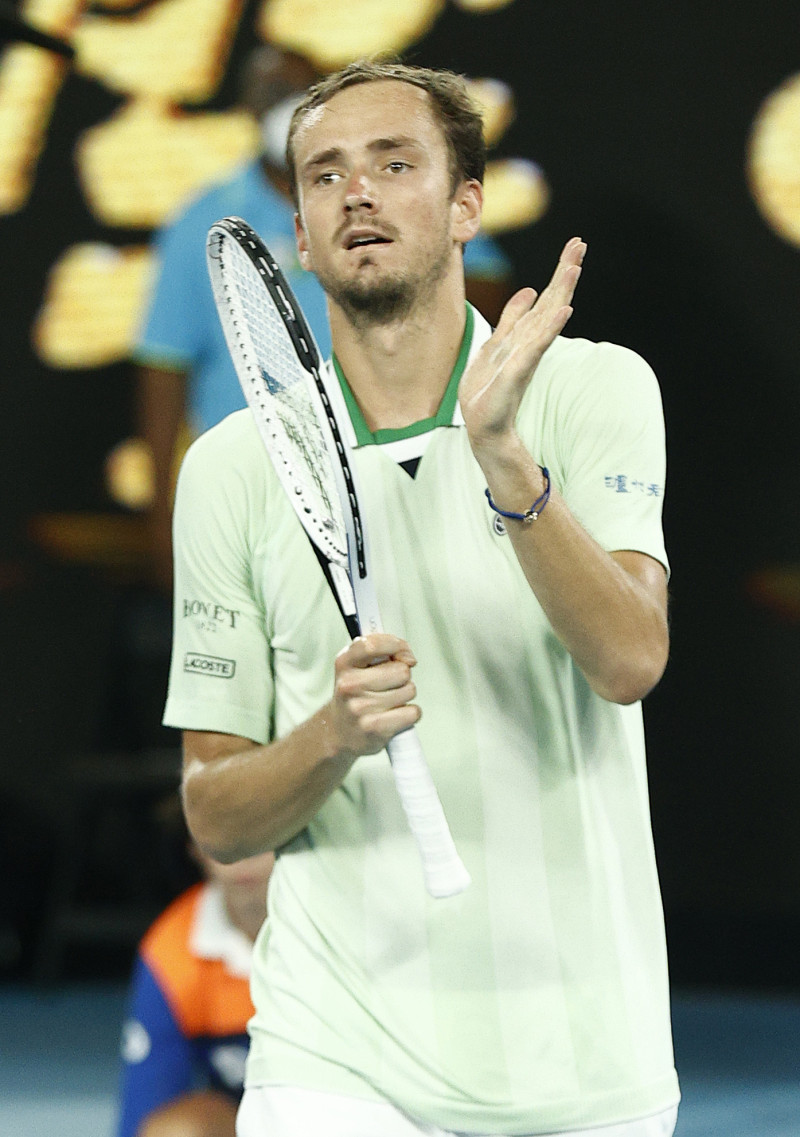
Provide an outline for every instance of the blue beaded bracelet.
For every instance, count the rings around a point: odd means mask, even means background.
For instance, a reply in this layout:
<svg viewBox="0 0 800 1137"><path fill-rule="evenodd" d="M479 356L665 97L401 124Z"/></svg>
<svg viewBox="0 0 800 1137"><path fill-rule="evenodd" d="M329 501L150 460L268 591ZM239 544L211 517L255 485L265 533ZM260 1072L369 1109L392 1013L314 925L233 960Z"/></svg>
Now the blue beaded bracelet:
<svg viewBox="0 0 800 1137"><path fill-rule="evenodd" d="M491 509L503 517L520 521L524 523L530 523L537 520L546 506L550 496L551 485L549 472L547 468L541 467L545 483L545 488L542 494L525 513L510 512L498 508L493 501L488 488L484 491Z"/></svg>

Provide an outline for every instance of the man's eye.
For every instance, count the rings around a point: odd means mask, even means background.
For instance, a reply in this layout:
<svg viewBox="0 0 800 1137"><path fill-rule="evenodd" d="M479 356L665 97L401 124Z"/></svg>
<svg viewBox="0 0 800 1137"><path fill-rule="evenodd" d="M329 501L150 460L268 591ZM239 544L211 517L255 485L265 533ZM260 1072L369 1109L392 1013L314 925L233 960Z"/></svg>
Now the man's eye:
<svg viewBox="0 0 800 1137"><path fill-rule="evenodd" d="M318 175L317 182L321 184L331 184L338 180L340 175L334 171L326 171Z"/></svg>
<svg viewBox="0 0 800 1137"><path fill-rule="evenodd" d="M388 164L388 168L394 172L400 172L410 168L409 163L401 160L394 160Z"/></svg>

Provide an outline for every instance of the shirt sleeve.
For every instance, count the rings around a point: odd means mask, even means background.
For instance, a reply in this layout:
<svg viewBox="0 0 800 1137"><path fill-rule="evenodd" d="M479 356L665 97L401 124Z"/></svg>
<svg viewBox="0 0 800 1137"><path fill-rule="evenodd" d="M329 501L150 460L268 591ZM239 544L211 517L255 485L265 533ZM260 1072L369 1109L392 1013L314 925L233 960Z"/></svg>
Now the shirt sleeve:
<svg viewBox="0 0 800 1137"><path fill-rule="evenodd" d="M659 384L651 368L637 353L614 344L561 339L548 374L544 400L548 409L533 448L541 451L541 464L549 466L554 480L577 519L607 551L630 550L644 552L669 568L662 529L662 515L666 473L665 427Z"/></svg>
<svg viewBox="0 0 800 1137"><path fill-rule="evenodd" d="M200 437L190 448L183 463L177 485L173 533L175 580L173 650L164 723L180 729L209 730L239 735L263 744L272 734L273 683L269 641L263 604L256 594L251 550L257 549L261 536L255 519L266 516L266 484L258 462L247 463L248 448L261 446L248 411L241 411Z"/></svg>
<svg viewBox="0 0 800 1137"><path fill-rule="evenodd" d="M191 1043L182 1033L154 976L140 955L135 962L129 999L129 1008L122 1035L122 1070L117 1137L134 1137L144 1119L153 1111L192 1089L194 1084L193 1057Z"/></svg>

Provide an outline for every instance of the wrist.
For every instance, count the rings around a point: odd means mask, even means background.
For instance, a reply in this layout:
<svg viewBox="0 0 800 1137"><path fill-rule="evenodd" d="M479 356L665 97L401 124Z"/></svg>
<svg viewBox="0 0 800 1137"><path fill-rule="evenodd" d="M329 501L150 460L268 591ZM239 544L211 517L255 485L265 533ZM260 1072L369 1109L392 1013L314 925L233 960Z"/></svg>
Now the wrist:
<svg viewBox="0 0 800 1137"><path fill-rule="evenodd" d="M356 759L359 756L348 747L343 733L339 728L336 704L332 701L323 706L308 722L313 731L314 740L311 749L315 756L315 762L320 767L326 767L343 776Z"/></svg>
<svg viewBox="0 0 800 1137"><path fill-rule="evenodd" d="M537 521L543 511L547 505L550 498L551 488L551 481L549 471L546 467L540 467L544 484L543 490L529 506L521 511L504 509L496 504L488 487L485 491L485 495L492 510L504 518L528 524Z"/></svg>
<svg viewBox="0 0 800 1137"><path fill-rule="evenodd" d="M517 477L537 468L516 430L507 431L480 435L479 437L470 435L470 445L474 456L490 484L493 479L504 479Z"/></svg>
<svg viewBox="0 0 800 1137"><path fill-rule="evenodd" d="M547 489L547 479L543 472L543 467L538 464L517 434L513 433L495 444L483 446L479 449L473 448L473 453L481 468L491 495L495 503L505 509L523 511Z"/></svg>

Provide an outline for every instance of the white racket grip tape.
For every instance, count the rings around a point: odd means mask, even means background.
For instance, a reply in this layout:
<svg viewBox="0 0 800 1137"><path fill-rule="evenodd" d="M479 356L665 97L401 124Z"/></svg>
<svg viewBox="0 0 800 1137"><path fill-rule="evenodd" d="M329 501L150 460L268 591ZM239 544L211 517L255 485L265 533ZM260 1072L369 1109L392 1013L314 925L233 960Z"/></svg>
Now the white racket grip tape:
<svg viewBox="0 0 800 1137"><path fill-rule="evenodd" d="M419 849L426 889L433 898L440 899L458 895L470 885L471 878L457 851L434 783L415 730L411 728L395 736L387 746L396 785L411 831Z"/></svg>

